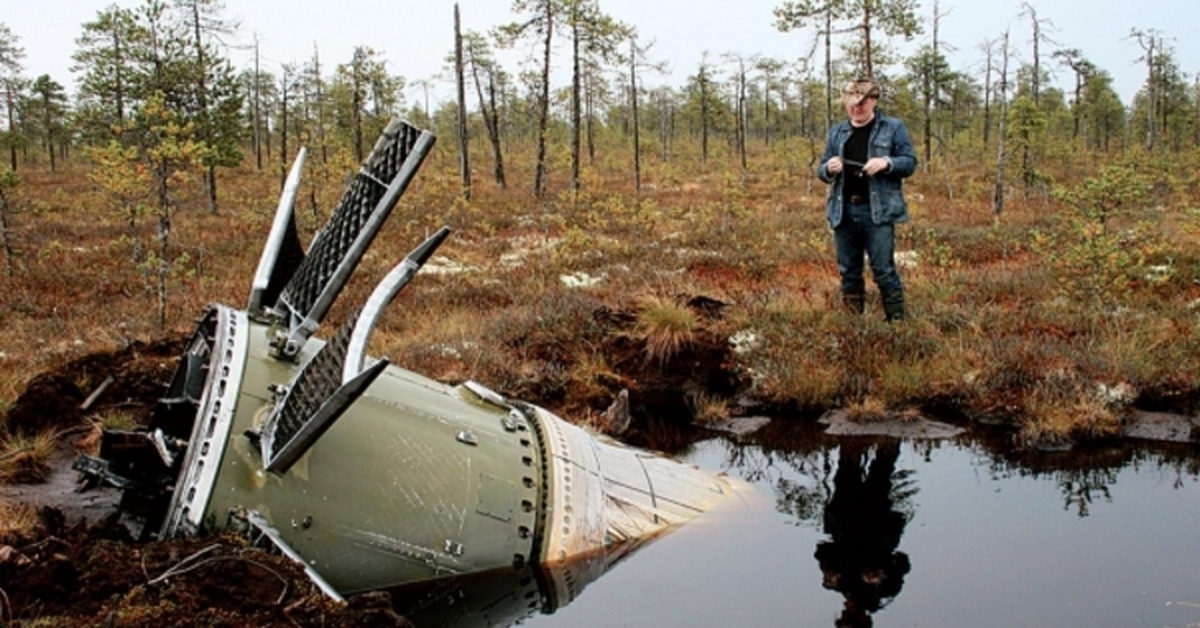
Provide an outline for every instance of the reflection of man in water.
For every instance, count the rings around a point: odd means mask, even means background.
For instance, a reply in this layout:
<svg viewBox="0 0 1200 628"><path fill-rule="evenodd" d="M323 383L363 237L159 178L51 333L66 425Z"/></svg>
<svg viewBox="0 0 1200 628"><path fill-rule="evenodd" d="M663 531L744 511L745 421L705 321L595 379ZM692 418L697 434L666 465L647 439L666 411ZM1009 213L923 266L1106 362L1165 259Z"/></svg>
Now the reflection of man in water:
<svg viewBox="0 0 1200 628"><path fill-rule="evenodd" d="M823 574L823 586L841 592L845 598L844 609L834 626L858 628L873 626L871 616L899 593L910 565L907 555L897 550L908 515L897 510L893 492L893 476L899 452L899 442L885 442L874 447L874 458L870 460L871 448L859 440L851 439L839 447L839 458L832 495L824 510L824 530L831 538L818 544L815 554Z"/></svg>

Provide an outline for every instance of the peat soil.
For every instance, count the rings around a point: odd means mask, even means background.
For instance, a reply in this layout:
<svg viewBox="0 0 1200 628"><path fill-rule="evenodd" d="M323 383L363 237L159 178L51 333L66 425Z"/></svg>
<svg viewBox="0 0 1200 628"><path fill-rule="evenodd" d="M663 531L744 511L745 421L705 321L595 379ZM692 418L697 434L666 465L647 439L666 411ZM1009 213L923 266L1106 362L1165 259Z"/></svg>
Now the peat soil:
<svg viewBox="0 0 1200 628"><path fill-rule="evenodd" d="M56 453L47 464L19 470L0 484L0 518L20 507L36 511L36 523L18 532L0 533L0 625L24 625L36 619L38 626L116 626L141 627L186 626L411 626L395 612L387 592L363 594L339 603L324 595L291 560L248 547L241 537L232 536L136 542L118 521L115 489L79 490L78 475L69 466L95 437L92 421L99 414L120 411L144 426L172 375L187 339L180 337L87 356L34 377L2 423L8 435L53 430L59 435ZM712 433L694 426L686 409L688 396L702 391L733 399L745 386L727 368L730 348L723 337L700 333L666 364L646 362L645 347L625 334L613 334L604 348L620 379L613 387L628 390L626 410L634 418L618 437L631 444L671 452ZM948 438L961 429L907 416L902 420L856 424L837 411L825 415L828 435L881 434L902 438L916 430L929 437L931 430L943 430ZM1130 423L1133 438L1186 441L1196 432L1193 418L1146 414ZM572 400L529 397L529 391L507 391L572 416ZM604 430L609 400L587 399L591 423ZM759 429L768 419L747 416L731 420L721 428L730 431ZM701 300L689 304L704 316L719 316L718 305ZM627 315L600 311L610 328L628 326ZM748 404L743 414L771 413Z"/></svg>
<svg viewBox="0 0 1200 628"><path fill-rule="evenodd" d="M109 488L83 488L71 465L80 454L96 446L95 416L119 411L139 425L147 425L155 403L164 394L187 340L183 336L151 343L136 343L120 351L91 354L34 377L7 414L1 435L57 433L57 448L51 459L19 467L0 483L0 518L21 508L35 513L36 523L18 532L0 533L0 625L83 626L161 627L166 626L411 626L395 612L387 592L361 594L340 604L323 594L291 560L248 546L240 536L141 541L132 538L117 516L118 490ZM739 384L727 371L728 346L723 338L701 332L666 364L648 363L643 345L617 333L605 347L621 376L612 386L627 389L633 416L664 416L672 427L635 421L618 437L633 444L655 443L666 451L694 439L703 431L690 427L690 416L679 415L688 394L707 389L731 393ZM537 401L554 411L565 412L590 402L600 417L611 399L567 399L565 395ZM612 327L628 325L632 319L610 311L596 314ZM691 305L706 316L714 316L713 305L700 300ZM509 392L528 399L532 390Z"/></svg>

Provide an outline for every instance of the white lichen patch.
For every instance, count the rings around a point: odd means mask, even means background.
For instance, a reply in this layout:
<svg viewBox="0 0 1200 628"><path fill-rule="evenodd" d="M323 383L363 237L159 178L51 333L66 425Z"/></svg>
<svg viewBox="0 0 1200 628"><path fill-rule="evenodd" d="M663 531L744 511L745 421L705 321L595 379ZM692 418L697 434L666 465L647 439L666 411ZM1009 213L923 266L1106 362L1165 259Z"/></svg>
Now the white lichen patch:
<svg viewBox="0 0 1200 628"><path fill-rule="evenodd" d="M1153 265L1146 267L1143 277L1146 281L1153 283L1163 283L1171 279L1175 274L1175 268L1171 265Z"/></svg>
<svg viewBox="0 0 1200 628"><path fill-rule="evenodd" d="M1096 388L1097 396L1103 403L1113 405L1122 405L1130 403L1136 398L1137 393L1133 386L1126 382L1122 382L1112 386L1102 383L1097 383Z"/></svg>
<svg viewBox="0 0 1200 628"><path fill-rule="evenodd" d="M728 341L732 348L732 351L736 354L743 355L751 351L760 345L760 339L757 333L752 330L747 329L737 331L729 337Z"/></svg>
<svg viewBox="0 0 1200 628"><path fill-rule="evenodd" d="M526 259L531 256L546 253L560 244L561 239L548 237L536 236L523 236L512 241L513 250L500 256L500 263L508 267L514 267L523 265Z"/></svg>
<svg viewBox="0 0 1200 628"><path fill-rule="evenodd" d="M458 263L458 262L442 256L435 256L427 262L422 268L422 272L437 275L453 275L469 273L477 270L476 268Z"/></svg>
<svg viewBox="0 0 1200 628"><path fill-rule="evenodd" d="M919 252L912 250L907 251L897 251L894 255L896 266L900 268L915 268L918 266L919 258Z"/></svg>
<svg viewBox="0 0 1200 628"><path fill-rule="evenodd" d="M602 282L606 277L605 275L597 276L592 276L583 272L575 272L575 273L560 275L559 280L566 288L586 288L594 286Z"/></svg>

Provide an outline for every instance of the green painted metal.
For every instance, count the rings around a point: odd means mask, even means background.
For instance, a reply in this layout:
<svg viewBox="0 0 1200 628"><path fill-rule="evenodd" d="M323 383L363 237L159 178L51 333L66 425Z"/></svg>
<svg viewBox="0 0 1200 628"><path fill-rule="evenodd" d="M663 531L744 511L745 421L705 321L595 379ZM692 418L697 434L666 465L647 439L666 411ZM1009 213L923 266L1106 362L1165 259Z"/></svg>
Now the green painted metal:
<svg viewBox="0 0 1200 628"><path fill-rule="evenodd" d="M209 503L204 508L205 533L232 525L241 511L255 510L271 521L284 540L336 589L344 593L469 572L512 567L532 560L542 484L540 454L527 420L503 407L478 401L471 393L390 365L358 401L288 472L280 476L264 471L258 449L245 434L256 432L271 404L270 385L290 381L298 365L270 358L268 326L251 322L244 373L230 436ZM323 343L310 339L297 363L302 365Z"/></svg>

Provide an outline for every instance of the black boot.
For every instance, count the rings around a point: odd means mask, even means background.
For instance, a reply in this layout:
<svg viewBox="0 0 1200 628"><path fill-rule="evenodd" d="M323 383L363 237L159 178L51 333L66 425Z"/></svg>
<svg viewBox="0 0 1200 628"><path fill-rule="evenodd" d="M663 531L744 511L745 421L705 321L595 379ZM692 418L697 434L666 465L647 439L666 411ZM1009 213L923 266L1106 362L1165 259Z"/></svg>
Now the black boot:
<svg viewBox="0 0 1200 628"><path fill-rule="evenodd" d="M887 322L896 322L904 320L906 316L904 295L901 290L896 292L886 293L882 295L882 302L885 315Z"/></svg>
<svg viewBox="0 0 1200 628"><path fill-rule="evenodd" d="M863 314L865 307L865 295L862 293L842 293L842 300L843 304L849 312L860 315Z"/></svg>

